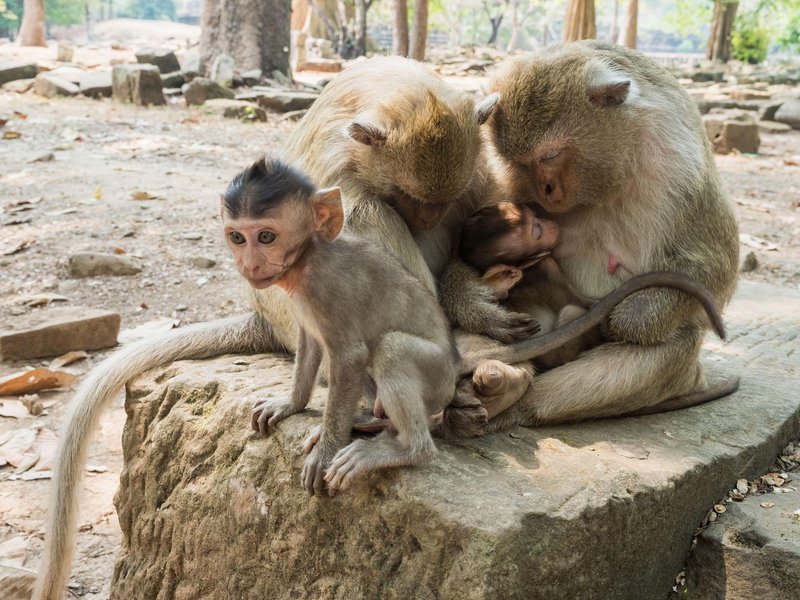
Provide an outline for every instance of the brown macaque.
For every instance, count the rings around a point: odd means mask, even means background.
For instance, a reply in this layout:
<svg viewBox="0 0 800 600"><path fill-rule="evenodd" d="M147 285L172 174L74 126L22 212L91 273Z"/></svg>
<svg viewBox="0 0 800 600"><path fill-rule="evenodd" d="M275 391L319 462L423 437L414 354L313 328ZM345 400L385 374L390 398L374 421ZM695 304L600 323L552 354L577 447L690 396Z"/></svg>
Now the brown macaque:
<svg viewBox="0 0 800 600"><path fill-rule="evenodd" d="M340 188L318 190L305 175L277 160L260 160L235 177L223 197L222 211L225 237L240 273L254 289L276 288L286 299L299 328L293 386L290 398L269 398L255 404L251 426L263 434L283 419L302 410L308 405L324 351L329 358L329 393L324 412L322 428L309 452L300 477L308 493L320 495L326 483L330 495L348 488L360 474L379 468L418 464L430 459L436 450L429 428L429 417L443 410L454 398L459 361L446 318L433 295L396 260L371 241L340 234L345 221ZM364 389L371 389L394 427L372 440L349 441L356 411ZM485 422L486 414L475 401L478 417Z"/></svg>
<svg viewBox="0 0 800 600"><path fill-rule="evenodd" d="M490 196L492 178L485 161L479 129L491 113L497 98L491 95L477 104L471 95L451 88L418 61L381 57L353 64L327 86L289 137L281 158L305 171L320 187L342 186L345 214L344 231L369 238L395 258L432 292L437 292L436 279L449 263L451 245L464 217L476 209L476 200ZM294 352L297 341L297 324L285 298L272 288L250 288L251 315L183 328L162 337L133 344L117 352L92 371L76 393L61 435L51 489L51 507L46 518L46 544L34 599L57 600L63 595L72 559L77 515L78 491L90 438L104 409L124 384L147 370L182 359L195 359L235 352ZM472 330L506 341L528 337L535 323L528 316L509 312L486 297L473 294L445 304L461 312L450 318L472 320Z"/></svg>
<svg viewBox="0 0 800 600"><path fill-rule="evenodd" d="M577 290L586 297L602 297L637 274L661 270L679 271L708 289L721 308L729 301L736 284L738 259L738 231L731 207L723 191L697 107L671 74L634 50L595 41L586 41L552 47L537 55L514 58L501 65L491 78L490 92L500 97L486 124L512 199L536 200L539 214L558 223L562 236L552 255ZM521 399L489 424L495 430L518 424L530 426L643 412L684 405L671 399L717 397L736 388L737 379L720 388L707 389L698 355L708 323L688 294L669 289L647 289L624 299L601 324L604 342L570 362L533 378Z"/></svg>
<svg viewBox="0 0 800 600"><path fill-rule="evenodd" d="M566 278L551 254L559 240L560 230L553 220L539 218L529 205L501 202L478 210L466 220L458 247L459 255L463 262L481 271L480 281L492 289L496 298L515 311L531 315L540 323L541 331L546 333L584 314L594 301L578 293ZM600 341L600 328L595 328L558 349L536 358L535 365L539 369L556 367L575 358L581 351L597 345Z"/></svg>

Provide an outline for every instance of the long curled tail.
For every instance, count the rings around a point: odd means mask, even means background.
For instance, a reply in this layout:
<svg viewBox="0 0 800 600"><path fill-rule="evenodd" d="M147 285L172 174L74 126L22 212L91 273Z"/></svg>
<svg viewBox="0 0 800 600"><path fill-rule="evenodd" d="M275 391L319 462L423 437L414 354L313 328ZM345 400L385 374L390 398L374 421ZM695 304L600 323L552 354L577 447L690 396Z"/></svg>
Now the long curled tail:
<svg viewBox="0 0 800 600"><path fill-rule="evenodd" d="M51 502L46 519L43 563L38 576L32 600L61 600L69 576L77 526L77 496L91 435L96 428L103 410L110 402L116 391L132 379L151 369L179 360L201 358L235 352L280 351L285 350L274 336L271 327L254 314L195 325L169 333L156 339L142 340L120 350L105 360L93 370L78 389L70 407L60 438L51 490Z"/></svg>

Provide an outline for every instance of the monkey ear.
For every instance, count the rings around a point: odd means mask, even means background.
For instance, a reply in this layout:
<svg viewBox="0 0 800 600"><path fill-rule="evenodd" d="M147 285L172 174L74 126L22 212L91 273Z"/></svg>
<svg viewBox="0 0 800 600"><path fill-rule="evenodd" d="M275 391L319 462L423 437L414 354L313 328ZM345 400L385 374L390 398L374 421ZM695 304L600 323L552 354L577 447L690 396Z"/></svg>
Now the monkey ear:
<svg viewBox="0 0 800 600"><path fill-rule="evenodd" d="M346 128L347 133L351 138L360 143L370 146L380 146L386 141L387 135L383 128L373 123L365 122L353 121Z"/></svg>
<svg viewBox="0 0 800 600"><path fill-rule="evenodd" d="M491 115L500 99L499 93L495 92L487 97L477 104L475 109L477 122L479 126L485 123Z"/></svg>
<svg viewBox="0 0 800 600"><path fill-rule="evenodd" d="M628 97L631 85L631 80L622 80L595 85L588 88L588 97L591 103L600 107L609 107L621 105Z"/></svg>
<svg viewBox="0 0 800 600"><path fill-rule="evenodd" d="M512 288L522 279L523 275L522 270L515 267L503 264L498 264L490 267L481 277L481 282L488 286L494 290L494 294L497 299L505 299L508 295L508 291Z"/></svg>
<svg viewBox="0 0 800 600"><path fill-rule="evenodd" d="M344 220L344 212L341 197L341 190L338 186L317 191L313 198L313 203L315 223L315 230L318 237L325 241L332 241L337 237L343 228Z"/></svg>

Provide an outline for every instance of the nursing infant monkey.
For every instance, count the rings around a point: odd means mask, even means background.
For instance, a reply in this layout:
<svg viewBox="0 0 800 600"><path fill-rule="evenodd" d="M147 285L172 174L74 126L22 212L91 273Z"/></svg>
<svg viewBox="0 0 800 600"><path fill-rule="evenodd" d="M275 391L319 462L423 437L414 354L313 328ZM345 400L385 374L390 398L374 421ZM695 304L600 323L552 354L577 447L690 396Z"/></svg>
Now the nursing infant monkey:
<svg viewBox="0 0 800 600"><path fill-rule="evenodd" d="M306 443L307 458L300 477L308 493L321 494L326 484L330 495L345 489L361 474L378 468L418 464L431 458L436 451L430 430L433 423L442 435L464 435L469 431L479 434L487 416L485 408L457 384L459 378L471 374L479 361L489 356L511 363L529 360L551 351L595 328L617 303L635 291L655 285L674 287L691 293L702 302L720 336L725 334L712 298L686 276L661 272L634 277L594 306L586 315L545 336L460 359L446 318L435 297L391 255L369 240L340 234L344 220L340 188L317 190L305 175L278 160L261 159L236 176L221 199L225 237L241 275L257 290L276 285L288 296L291 310L299 326L293 385L290 398L269 398L258 403L253 412L252 427L261 432L307 407L324 351L329 356L329 397L325 407L322 426ZM376 439L349 441L361 395L365 395L374 412L387 417L386 429ZM522 253L539 252L539 243L554 243L555 237L543 236L520 245ZM443 411L442 417L432 422L431 417Z"/></svg>

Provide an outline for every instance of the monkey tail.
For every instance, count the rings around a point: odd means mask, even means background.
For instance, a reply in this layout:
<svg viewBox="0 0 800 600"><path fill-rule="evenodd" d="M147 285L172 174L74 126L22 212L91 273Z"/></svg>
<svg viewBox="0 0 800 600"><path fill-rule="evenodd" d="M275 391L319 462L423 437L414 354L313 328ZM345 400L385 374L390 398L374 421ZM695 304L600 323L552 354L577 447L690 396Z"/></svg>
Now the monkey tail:
<svg viewBox="0 0 800 600"><path fill-rule="evenodd" d="M431 430L433 436L448 440L479 437L485 434L488 421L488 413L479 400L469 394L457 390L452 402L445 407L442 412L432 417Z"/></svg>
<svg viewBox="0 0 800 600"><path fill-rule="evenodd" d="M738 390L740 383L740 378L737 376L732 376L727 381L710 387L704 390L668 399L653 406L642 408L624 415L625 416L639 416L670 412L703 404L723 397L731 394Z"/></svg>
<svg viewBox="0 0 800 600"><path fill-rule="evenodd" d="M110 402L115 392L133 378L149 370L176 360L201 358L232 352L251 352L283 349L273 334L271 327L258 316L253 314L192 326L172 332L154 340L142 340L118 351L95 368L77 390L61 432L51 490L51 500L45 526L45 545L42 565L37 580L32 600L61 600L70 573L77 523L78 490L92 432L96 429L102 411Z"/></svg>
<svg viewBox="0 0 800 600"><path fill-rule="evenodd" d="M460 373L460 377L471 374L478 363L484 360L495 359L510 364L527 361L563 346L567 342L580 336L601 324L620 302L632 294L646 288L655 287L667 287L680 290L696 298L701 304L718 336L724 340L726 335L724 325L714 299L705 287L683 273L666 271L642 274L632 277L599 301L580 317L559 327L548 334L537 336L500 348L467 354L464 368Z"/></svg>

